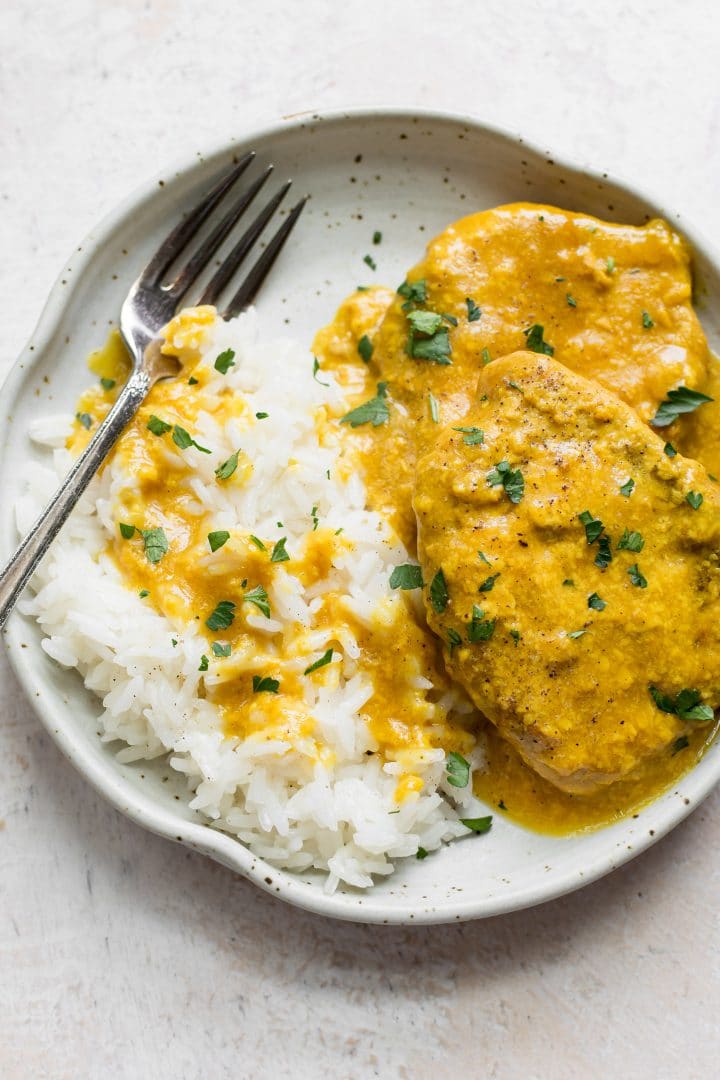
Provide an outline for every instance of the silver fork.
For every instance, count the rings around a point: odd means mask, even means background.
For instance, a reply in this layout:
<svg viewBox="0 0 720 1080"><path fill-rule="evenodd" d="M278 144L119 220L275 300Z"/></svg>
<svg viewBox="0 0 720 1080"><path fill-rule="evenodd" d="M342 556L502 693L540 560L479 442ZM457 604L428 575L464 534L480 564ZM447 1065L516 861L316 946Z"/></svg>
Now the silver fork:
<svg viewBox="0 0 720 1080"><path fill-rule="evenodd" d="M160 331L181 307L191 288L271 174L271 164L238 198L170 282L164 280L172 265L183 255L194 236L256 157L252 151L234 165L172 231L133 284L121 308L120 332L133 360L131 372L114 405L38 520L0 573L0 628L4 624L26 583L109 452L146 397L151 387L159 380L178 375L179 362L160 353ZM292 181L287 181L255 217L207 284L196 303L217 305L221 296L286 195ZM292 209L255 262L221 314L227 320L245 309L254 299L307 202L306 196Z"/></svg>

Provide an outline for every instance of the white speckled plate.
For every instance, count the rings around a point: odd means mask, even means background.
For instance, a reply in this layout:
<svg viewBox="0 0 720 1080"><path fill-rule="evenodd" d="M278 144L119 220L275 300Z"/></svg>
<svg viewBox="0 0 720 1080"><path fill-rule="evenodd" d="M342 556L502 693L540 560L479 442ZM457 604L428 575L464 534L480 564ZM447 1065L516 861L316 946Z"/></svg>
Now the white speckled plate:
<svg viewBox="0 0 720 1080"><path fill-rule="evenodd" d="M102 344L132 279L178 216L238 151L256 148L260 162L275 161L278 176L293 175L297 192L313 196L289 245L262 292L259 305L267 335L286 329L309 343L314 330L330 318L340 300L360 282L398 283L420 256L426 241L459 215L519 198L553 203L622 222L639 223L658 213L677 225L677 216L599 173L566 165L517 138L463 117L374 111L297 118L245 136L209 154L198 155L139 190L85 239L61 274L30 342L3 388L3 442L0 451L0 485L3 492L0 543L3 560L16 545L11 507L23 484L23 462L39 454L25 435L30 417L71 408L87 382L86 355ZM538 836L497 817L491 834L451 845L421 863L411 858L368 893L347 888L326 896L320 875L294 875L269 867L234 839L205 826L186 806L184 783L160 762L123 767L96 736L97 704L75 673L62 670L41 650L39 627L16 613L7 626L6 639L12 664L45 726L71 761L115 806L149 829L205 853L287 901L326 915L359 921L399 923L444 922L488 916L536 904L587 884L638 854L680 822L707 795L720 776L720 744L714 744L691 774L637 816L599 831L566 838ZM720 263L686 224L681 225L695 251L699 314L716 351L720 316ZM374 276L362 260L369 249L379 264ZM382 230L383 244L370 249L375 229Z"/></svg>

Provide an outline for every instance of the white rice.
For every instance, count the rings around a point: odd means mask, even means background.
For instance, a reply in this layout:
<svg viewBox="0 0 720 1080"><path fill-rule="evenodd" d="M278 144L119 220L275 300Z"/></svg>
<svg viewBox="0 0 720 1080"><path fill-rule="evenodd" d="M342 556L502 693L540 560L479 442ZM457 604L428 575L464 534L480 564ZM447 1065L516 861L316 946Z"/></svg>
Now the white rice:
<svg viewBox="0 0 720 1080"><path fill-rule="evenodd" d="M306 706L315 723L313 740L226 737L219 708L197 693L203 678L207 687L223 678L222 670L198 671L201 656L210 650L202 624L174 625L129 587L106 549L118 526L112 509L132 481L117 457L93 482L32 581L34 597L21 606L41 623L46 654L63 667L76 668L102 707L98 721L103 741L121 744L116 756L124 763L164 758L187 778L190 806L274 865L300 871L316 868L327 873L325 889L332 892L340 883L361 888L373 885L373 875L391 874L394 862L468 833L458 819L482 812L467 788L448 786L443 749L408 752L399 760L383 760L362 713L373 687L362 667L359 644L347 630L333 657L333 679L306 681ZM207 344L209 365L221 349L235 349L235 364L225 377L213 371L206 394L231 388L246 399L252 413L266 411L269 418L249 426L232 419L222 428L208 412L199 415L193 434L213 455L194 453L192 488L199 514L212 514L213 528L242 530L260 536L276 535L279 518L290 550L300 549L311 528L310 509L315 506L322 525L343 530L353 547L334 560L329 579L307 589L279 563L271 589L272 619L257 612L246 616L248 623L268 637L267 654L233 657L233 670L262 672L269 656L277 667L290 641L296 670L323 654L328 632L312 625L321 592L341 589L358 621L367 624L379 614L392 619L406 599L388 588L392 568L409 560L406 552L380 515L365 508L365 487L354 470L345 481L337 464L342 441L320 446L314 419L318 405L328 405L336 415L347 407L342 390L329 372L314 380L307 350L287 339L260 343L253 311L227 324L217 320ZM73 461L64 443L73 418L55 415L33 423L30 437L53 451L46 465L31 465L27 492L16 508L18 530L24 534ZM244 487L215 483L214 469L240 445L253 463L252 477ZM423 789L395 802L398 775L409 770L423 779ZM470 711L465 698L453 692L442 704L461 713ZM420 674L416 687L432 701L432 682ZM318 759L318 741L333 752ZM167 440L168 467L177 453ZM470 764L481 764L476 750Z"/></svg>

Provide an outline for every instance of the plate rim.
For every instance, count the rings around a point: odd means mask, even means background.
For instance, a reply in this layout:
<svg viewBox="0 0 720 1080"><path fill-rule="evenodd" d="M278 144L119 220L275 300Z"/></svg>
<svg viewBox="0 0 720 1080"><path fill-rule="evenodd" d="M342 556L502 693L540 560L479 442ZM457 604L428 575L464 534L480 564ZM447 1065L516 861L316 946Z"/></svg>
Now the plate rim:
<svg viewBox="0 0 720 1080"><path fill-rule="evenodd" d="M21 623L11 616L2 633L9 661L29 704L59 749L96 791L127 817L150 831L213 858L273 896L318 915L354 922L400 925L440 924L490 917L547 902L596 881L649 848L688 816L710 793L720 779L720 755L714 771L707 769L700 774L697 765L682 777L685 802L670 804L651 836L648 830L636 838L631 851L619 850L616 857L602 853L586 871L569 868L564 874L534 888L529 898L525 888L477 902L449 899L441 904L422 907L387 906L371 892L325 894L321 884L303 881L300 876L267 864L235 838L203 824L177 818L129 785L119 773L106 775L74 736L72 724L63 722L61 703L38 695L30 662L21 646ZM504 143L521 145L528 153L564 171L595 180L641 202L656 215L676 223L690 243L693 256L701 255L720 271L720 257L714 247L679 211L669 212L650 190L588 164L556 153L514 131L468 114L445 110L358 106L295 113L250 129L230 139L217 140L200 151L180 157L138 185L91 228L61 268L27 342L2 383L0 393L10 409L56 331L71 296L80 285L87 265L98 250L129 215L156 195L160 180L173 182L216 159L232 155L236 148L305 127L388 119L461 125ZM15 432L7 425L0 446L0 471Z"/></svg>

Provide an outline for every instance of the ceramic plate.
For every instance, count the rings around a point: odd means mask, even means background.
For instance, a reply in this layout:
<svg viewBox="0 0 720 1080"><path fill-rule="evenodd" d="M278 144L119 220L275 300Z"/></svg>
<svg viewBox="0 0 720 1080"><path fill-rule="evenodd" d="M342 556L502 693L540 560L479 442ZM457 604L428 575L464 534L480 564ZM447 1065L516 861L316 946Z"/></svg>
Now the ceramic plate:
<svg viewBox="0 0 720 1080"><path fill-rule="evenodd" d="M3 494L0 539L3 559L16 545L11 506L23 487L23 463L41 453L27 439L28 421L44 411L70 410L88 380L85 357L103 342L132 280L169 228L239 151L255 148L260 164L273 160L279 177L293 176L296 192L313 195L297 229L263 290L258 304L267 336L286 330L309 344L314 331L331 318L340 300L360 282L398 283L421 255L427 241L454 219L472 211L519 199L552 203L621 222L641 223L658 213L683 230L695 251L698 311L716 352L720 309L719 262L677 216L601 173L567 165L522 140L461 116L375 111L301 117L249 135L208 154L198 154L133 195L80 245L59 278L32 339L4 386L0 484ZM706 796L720 775L720 744L716 743L690 775L637 816L595 832L561 838L535 835L497 816L490 835L449 846L421 863L411 858L368 893L346 888L326 896L321 875L285 873L259 860L237 841L208 827L187 808L184 781L160 762L123 767L96 735L97 702L84 688L78 674L61 669L41 650L39 628L16 612L7 626L6 639L12 664L41 719L62 750L90 782L118 808L149 829L205 853L287 901L326 915L365 922L444 922L489 916L536 904L589 883L640 853L681 821ZM362 261L376 229L383 233L382 245L371 249L379 267L374 275Z"/></svg>

